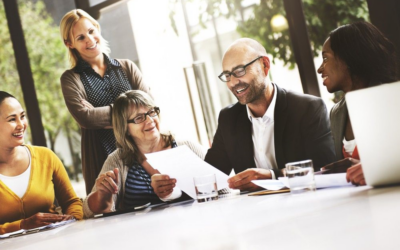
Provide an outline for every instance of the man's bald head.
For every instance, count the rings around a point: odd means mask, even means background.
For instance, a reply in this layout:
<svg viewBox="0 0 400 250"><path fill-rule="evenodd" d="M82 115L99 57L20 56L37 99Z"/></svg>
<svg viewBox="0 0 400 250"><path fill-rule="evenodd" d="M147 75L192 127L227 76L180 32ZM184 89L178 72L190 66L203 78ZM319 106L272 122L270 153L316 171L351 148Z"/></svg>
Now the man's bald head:
<svg viewBox="0 0 400 250"><path fill-rule="evenodd" d="M265 49L260 43L253 39L247 38L243 38L236 40L234 43L229 46L225 53L223 57L223 62L227 59L233 59L230 57L234 57L238 59L242 58L243 61L247 61L253 59L258 56L267 56L266 50Z"/></svg>
<svg viewBox="0 0 400 250"><path fill-rule="evenodd" d="M270 89L273 88L269 82L267 77L270 66L269 59L263 46L255 40L247 38L242 38L235 41L227 50L224 55L222 63L223 72L221 73L220 77L222 81L226 82L227 86L236 97L241 104L247 104L251 106L258 103L262 103L262 106L267 105L266 99L271 93Z"/></svg>

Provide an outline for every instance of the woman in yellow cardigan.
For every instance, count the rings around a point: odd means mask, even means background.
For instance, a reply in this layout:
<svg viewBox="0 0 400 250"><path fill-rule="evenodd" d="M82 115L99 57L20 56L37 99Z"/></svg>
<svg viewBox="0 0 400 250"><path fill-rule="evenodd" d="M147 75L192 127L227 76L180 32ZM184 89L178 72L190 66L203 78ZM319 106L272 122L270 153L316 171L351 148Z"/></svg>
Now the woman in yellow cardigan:
<svg viewBox="0 0 400 250"><path fill-rule="evenodd" d="M50 150L43 147L24 145L24 134L27 127L27 122L25 112L15 97L4 91L0 91L0 234L16 231L22 229L30 229L73 218L81 220L83 216L82 203L75 193L70 183L68 176L62 163L56 155ZM56 214L54 203L56 197L64 214Z"/></svg>

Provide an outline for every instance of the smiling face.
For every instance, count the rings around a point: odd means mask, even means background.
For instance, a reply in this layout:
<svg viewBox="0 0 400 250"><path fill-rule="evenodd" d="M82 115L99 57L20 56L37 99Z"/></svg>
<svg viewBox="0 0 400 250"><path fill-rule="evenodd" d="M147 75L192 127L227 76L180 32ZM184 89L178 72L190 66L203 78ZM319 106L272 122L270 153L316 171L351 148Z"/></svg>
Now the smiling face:
<svg viewBox="0 0 400 250"><path fill-rule="evenodd" d="M141 123L137 124L133 123L128 123L128 133L133 139L137 145L151 143L160 140L159 116L151 117L147 115L145 121ZM141 107L129 117L129 120L133 119L140 114L146 113L151 109L146 107Z"/></svg>
<svg viewBox="0 0 400 250"><path fill-rule="evenodd" d="M335 55L331 48L330 38L328 38L325 42L323 46L322 53L323 61L321 65L318 69L318 73L320 74L323 79L323 83L327 88L327 90L331 93L342 90L346 93L352 90L352 81L350 73L348 68L344 61L337 57Z"/></svg>
<svg viewBox="0 0 400 250"><path fill-rule="evenodd" d="M72 32L72 36L70 39L72 42L66 45L72 49L76 49L80 55L85 61L89 61L94 58L102 55L101 44L100 45L101 37L99 30L86 18L82 17L73 27Z"/></svg>
<svg viewBox="0 0 400 250"><path fill-rule="evenodd" d="M264 96L266 85L264 81L267 74L262 70L264 69L263 65L264 60L268 60L267 56L257 60L253 63L245 68L246 72L244 76L238 77L231 75L230 80L226 82L227 86L235 96L242 105L246 104L253 103L259 99L260 97ZM224 72L231 72L238 68L247 64L257 58L259 55L253 51L249 52L243 45L239 45L231 48L225 53L222 64Z"/></svg>
<svg viewBox="0 0 400 250"><path fill-rule="evenodd" d="M4 99L0 106L0 145L5 146L11 148L22 145L24 142L24 133L27 127L27 121L25 113L19 102L15 98L8 98Z"/></svg>

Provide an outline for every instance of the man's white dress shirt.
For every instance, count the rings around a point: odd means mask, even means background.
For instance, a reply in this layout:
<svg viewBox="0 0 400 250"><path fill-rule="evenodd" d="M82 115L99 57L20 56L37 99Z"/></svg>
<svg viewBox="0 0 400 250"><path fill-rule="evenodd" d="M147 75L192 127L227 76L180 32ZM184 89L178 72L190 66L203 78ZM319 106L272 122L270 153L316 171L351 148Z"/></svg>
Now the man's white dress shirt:
<svg viewBox="0 0 400 250"><path fill-rule="evenodd" d="M277 92L275 87L273 83L274 91L273 98L265 114L261 117L254 117L254 116L248 106L246 105L248 117L252 124L252 138L254 150L254 157L255 163L257 168L262 168L271 170L272 179L276 179L274 173L271 169L278 169L275 156L274 135L274 111L275 109Z"/></svg>

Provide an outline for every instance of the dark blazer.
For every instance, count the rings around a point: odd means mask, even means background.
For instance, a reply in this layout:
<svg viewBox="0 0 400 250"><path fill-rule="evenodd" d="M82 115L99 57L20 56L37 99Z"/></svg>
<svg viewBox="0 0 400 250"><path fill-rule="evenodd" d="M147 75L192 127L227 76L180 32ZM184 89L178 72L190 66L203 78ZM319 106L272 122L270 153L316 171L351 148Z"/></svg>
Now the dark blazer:
<svg viewBox="0 0 400 250"><path fill-rule="evenodd" d="M326 107L322 99L309 95L301 94L283 89L275 85L277 93L277 97L274 118L274 126L275 153L277 164L279 169L285 168L285 163L309 159L313 160L314 170L319 170L322 166L335 161L335 152ZM252 125L247 115L246 106L237 103L224 108L220 113L219 118L219 122L212 146L208 151L205 161L227 174L233 169L238 173L250 168L255 168L254 154L252 138ZM279 176L278 169L274 173Z"/></svg>
<svg viewBox="0 0 400 250"><path fill-rule="evenodd" d="M332 134L333 137L336 154L336 159L337 161L343 159L344 157L342 149L343 149L343 144L342 142L344 137L345 131L346 121L347 123L348 112L346 103L345 98L344 98L332 107L330 114L330 118Z"/></svg>

